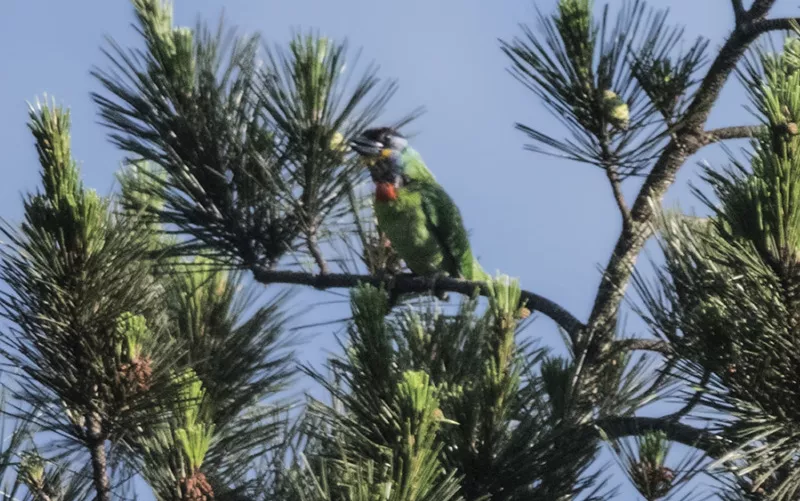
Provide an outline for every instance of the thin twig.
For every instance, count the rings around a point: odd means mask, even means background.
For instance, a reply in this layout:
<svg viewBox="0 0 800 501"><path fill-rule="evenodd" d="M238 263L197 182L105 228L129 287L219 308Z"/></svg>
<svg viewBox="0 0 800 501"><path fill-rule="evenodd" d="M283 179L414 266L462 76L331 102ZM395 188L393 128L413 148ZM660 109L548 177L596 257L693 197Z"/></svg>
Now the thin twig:
<svg viewBox="0 0 800 501"><path fill-rule="evenodd" d="M614 166L607 166L605 169L607 176L612 189L613 195L621 215L623 223L623 228L627 230L631 224L630 212L621 189L621 182L618 174Z"/></svg>
<svg viewBox="0 0 800 501"><path fill-rule="evenodd" d="M667 417L669 419L678 421L692 411L700 402L704 392L703 388L709 381L711 377L711 370L706 369L700 382L701 388L695 392L686 404L685 406Z"/></svg>
<svg viewBox="0 0 800 501"><path fill-rule="evenodd" d="M329 269L327 263L319 246L315 230L309 233L306 239L307 246L319 269L320 274L324 275L329 273Z"/></svg>
<svg viewBox="0 0 800 501"><path fill-rule="evenodd" d="M278 270L270 270L255 266L252 270L255 280L264 284L279 283L311 286L319 289L340 288L352 288L362 284L369 284L378 287L391 283L393 290L398 293L453 292L471 296L476 290L482 295L489 294L485 283L449 278L437 278L434 282L430 279L410 274L400 274L393 276L358 275L331 273L323 275L296 271ZM564 308L550 300L535 293L522 290L522 299L529 310L540 312L553 320L569 334L574 335L585 326Z"/></svg>

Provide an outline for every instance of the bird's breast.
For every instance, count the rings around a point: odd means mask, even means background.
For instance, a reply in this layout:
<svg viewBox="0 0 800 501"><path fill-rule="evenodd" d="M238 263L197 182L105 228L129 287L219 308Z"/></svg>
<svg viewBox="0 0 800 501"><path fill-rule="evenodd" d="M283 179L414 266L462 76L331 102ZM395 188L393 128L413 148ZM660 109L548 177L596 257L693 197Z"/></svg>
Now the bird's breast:
<svg viewBox="0 0 800 501"><path fill-rule="evenodd" d="M436 270L442 259L442 254L437 241L430 232L428 228L419 193L400 188L396 192L396 199L382 202L376 199L375 212L380 229L386 234L395 249L413 272L420 274L427 274Z"/></svg>
<svg viewBox="0 0 800 501"><path fill-rule="evenodd" d="M397 200L398 196L397 191L394 184L386 182L376 183L376 188L375 195L376 201L383 203L391 202Z"/></svg>

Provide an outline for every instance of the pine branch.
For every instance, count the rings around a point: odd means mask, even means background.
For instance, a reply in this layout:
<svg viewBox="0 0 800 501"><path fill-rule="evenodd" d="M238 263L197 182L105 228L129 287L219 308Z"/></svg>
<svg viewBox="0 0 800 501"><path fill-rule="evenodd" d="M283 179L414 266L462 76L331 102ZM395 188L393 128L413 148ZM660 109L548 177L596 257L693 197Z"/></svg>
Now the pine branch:
<svg viewBox="0 0 800 501"><path fill-rule="evenodd" d="M706 144L709 144L725 140L734 139L749 138L754 137L764 130L764 126L754 125L748 126L735 126L718 128L706 131L705 136Z"/></svg>
<svg viewBox="0 0 800 501"><path fill-rule="evenodd" d="M97 493L97 501L111 501L111 492L110 483L107 470L107 460L105 448L105 437L103 436L101 417L95 412L87 416L87 431L88 445L90 449L90 453L94 486Z"/></svg>
<svg viewBox="0 0 800 501"><path fill-rule="evenodd" d="M679 420L690 413L703 399L704 392L703 390L699 390L694 392L694 393L685 405L680 409L668 417L674 420ZM698 385L701 388L705 388L708 384L711 378L712 374L711 370L706 369Z"/></svg>
<svg viewBox="0 0 800 501"><path fill-rule="evenodd" d="M732 0L732 6L735 18L736 24L738 25L742 23L744 18L745 12L746 12L743 5L742 0Z"/></svg>
<svg viewBox="0 0 800 501"><path fill-rule="evenodd" d="M667 190L674 181L677 172L688 158L706 144L704 126L724 84L753 41L760 35L775 28L775 21L754 20L751 13L749 23L737 25L711 65L681 123L646 179L631 209L631 228L621 233L604 273L587 326L587 347L600 348L607 344L613 334L618 310L637 258L645 243L652 233L651 223L654 216L654 207L661 202ZM789 25L787 21L777 25Z"/></svg>
<svg viewBox="0 0 800 501"><path fill-rule="evenodd" d="M668 354L672 352L670 345L664 341L653 339L644 339L633 338L617 340L613 344L612 352L627 351L650 351L664 354Z"/></svg>
<svg viewBox="0 0 800 501"><path fill-rule="evenodd" d="M434 281L428 278L407 274L383 277L375 275L331 274L315 274L295 271L271 270L261 267L252 267L253 277L259 282L265 284L279 283L311 286L319 289L340 288L352 288L362 284L370 284L377 287L385 285L400 293L451 292L470 295L479 289L481 295L489 295L484 283L450 278L438 278ZM564 308L550 300L532 292L522 290L522 300L526 302L526 307L533 311L538 311L552 319L572 337L584 327L581 322Z"/></svg>
<svg viewBox="0 0 800 501"><path fill-rule="evenodd" d="M750 9L747 11L745 19L747 20L751 20L760 18L766 15L775 3L775 0L755 0L752 5Z"/></svg>
<svg viewBox="0 0 800 501"><path fill-rule="evenodd" d="M623 224L623 229L629 228L631 222L630 219L630 212L621 189L621 181L615 166L607 166L606 171L607 177L611 186L614 198L616 202L622 218Z"/></svg>
<svg viewBox="0 0 800 501"><path fill-rule="evenodd" d="M754 24L751 29L753 31L758 35L773 31L788 31L793 29L795 24L800 23L800 18L777 18L773 19L764 19Z"/></svg>
<svg viewBox="0 0 800 501"><path fill-rule="evenodd" d="M316 232L311 232L308 236L306 240L309 251L318 267L321 275L325 275L329 273L329 269L327 263L319 246Z"/></svg>
<svg viewBox="0 0 800 501"><path fill-rule="evenodd" d="M621 416L611 416L598 419L595 423L594 434L595 438L616 439L631 436L637 436L649 432L659 431L664 432L669 440L702 450L711 457L720 457L724 450L725 443L723 439L707 431L663 417Z"/></svg>

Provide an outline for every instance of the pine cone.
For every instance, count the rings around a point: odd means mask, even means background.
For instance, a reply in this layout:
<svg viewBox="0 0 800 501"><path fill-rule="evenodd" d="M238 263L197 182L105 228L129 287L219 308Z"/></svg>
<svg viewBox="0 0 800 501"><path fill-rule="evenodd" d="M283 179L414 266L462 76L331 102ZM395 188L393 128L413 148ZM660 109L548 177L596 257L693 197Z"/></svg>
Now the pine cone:
<svg viewBox="0 0 800 501"><path fill-rule="evenodd" d="M129 391L133 393L138 393L146 391L150 388L152 373L152 360L148 357L143 358L138 358L129 363L124 363L119 366L120 381L125 387Z"/></svg>
<svg viewBox="0 0 800 501"><path fill-rule="evenodd" d="M204 473L196 471L193 475L187 478L181 479L181 483L182 501L210 501L214 499L214 495L213 490Z"/></svg>

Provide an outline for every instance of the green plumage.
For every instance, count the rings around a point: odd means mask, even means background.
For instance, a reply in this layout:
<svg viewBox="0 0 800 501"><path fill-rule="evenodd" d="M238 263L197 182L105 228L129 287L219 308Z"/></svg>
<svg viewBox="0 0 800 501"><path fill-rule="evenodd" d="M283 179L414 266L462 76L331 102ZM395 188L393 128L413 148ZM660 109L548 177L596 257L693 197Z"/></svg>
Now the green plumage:
<svg viewBox="0 0 800 501"><path fill-rule="evenodd" d="M427 167L421 156L417 151L410 147L406 147L401 153L397 154L398 159L393 161L399 163L400 169L403 175L408 179L418 183L429 183L438 185L434 175Z"/></svg>
<svg viewBox="0 0 800 501"><path fill-rule="evenodd" d="M444 272L452 277L470 280L486 280L488 276L474 258L459 209L443 188L439 185L416 152L407 147L400 158L403 174L407 182L396 191L397 199L387 201L375 201L375 211L379 228L387 235L397 253L414 273L429 276Z"/></svg>

